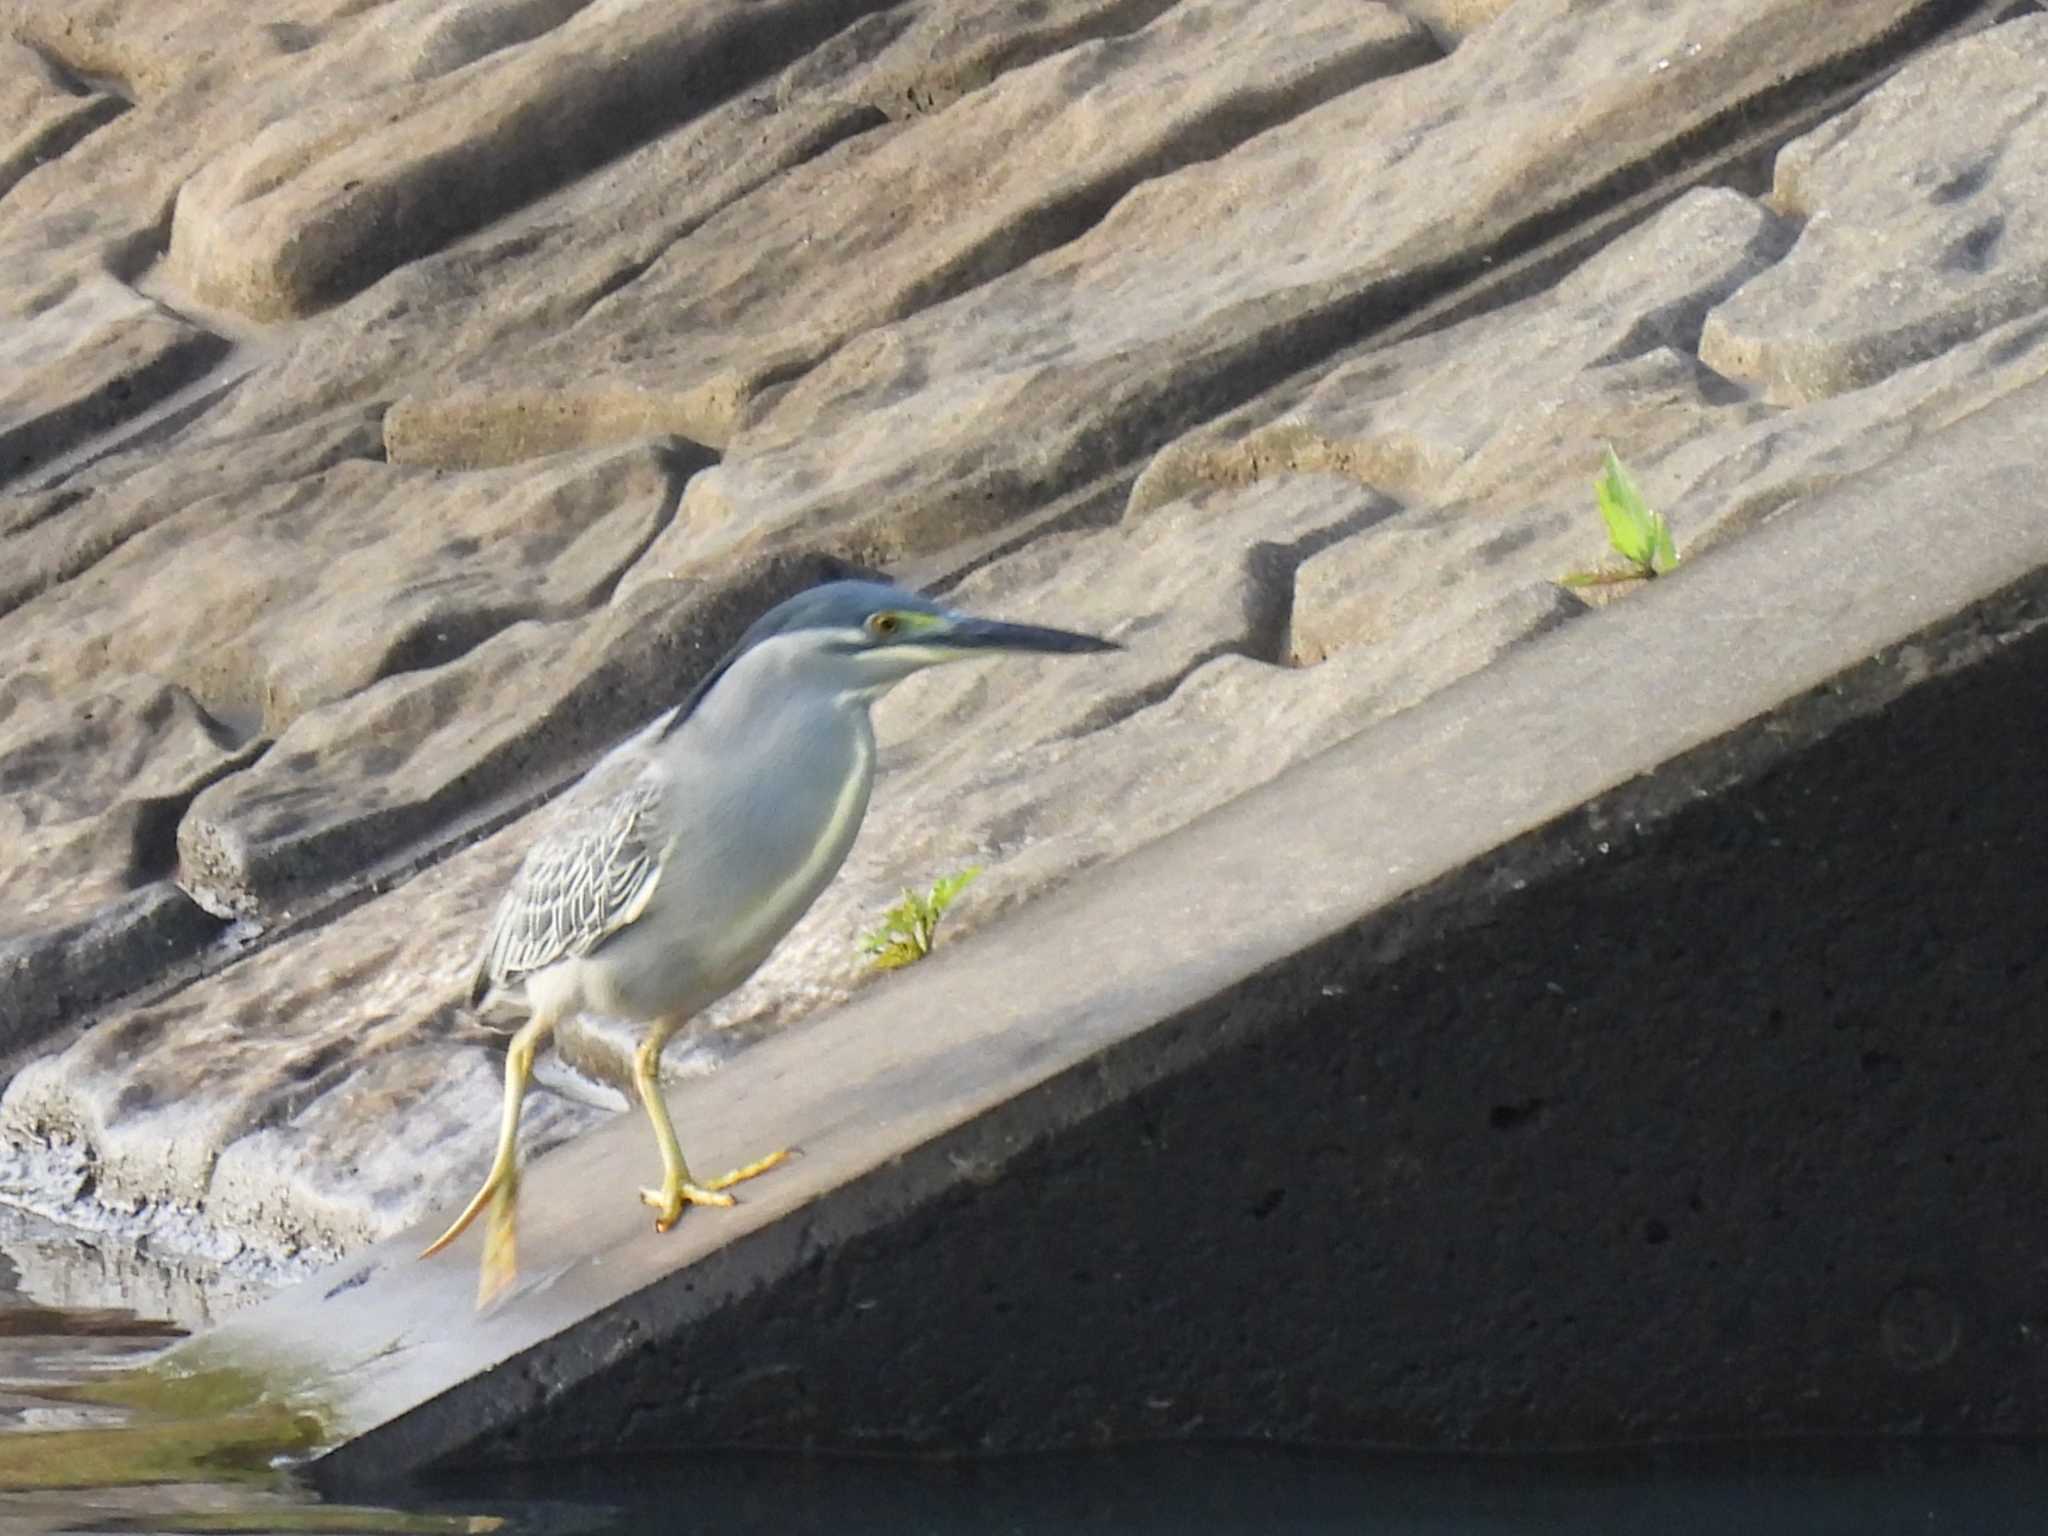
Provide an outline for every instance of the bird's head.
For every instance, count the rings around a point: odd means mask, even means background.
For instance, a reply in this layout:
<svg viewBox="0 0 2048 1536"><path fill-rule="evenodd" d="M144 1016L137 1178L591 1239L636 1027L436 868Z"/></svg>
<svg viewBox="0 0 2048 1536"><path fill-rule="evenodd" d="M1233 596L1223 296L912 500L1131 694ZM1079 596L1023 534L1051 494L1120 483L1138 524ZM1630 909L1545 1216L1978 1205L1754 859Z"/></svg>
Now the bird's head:
<svg viewBox="0 0 2048 1536"><path fill-rule="evenodd" d="M966 614L910 590L882 582L847 580L820 585L783 601L756 620L720 667L700 686L699 695L738 659L758 647L773 645L782 650L792 668L843 693L874 698L910 674L944 663L1007 653L1069 654L1118 650L1118 644L1091 635L1035 625L1010 623Z"/></svg>

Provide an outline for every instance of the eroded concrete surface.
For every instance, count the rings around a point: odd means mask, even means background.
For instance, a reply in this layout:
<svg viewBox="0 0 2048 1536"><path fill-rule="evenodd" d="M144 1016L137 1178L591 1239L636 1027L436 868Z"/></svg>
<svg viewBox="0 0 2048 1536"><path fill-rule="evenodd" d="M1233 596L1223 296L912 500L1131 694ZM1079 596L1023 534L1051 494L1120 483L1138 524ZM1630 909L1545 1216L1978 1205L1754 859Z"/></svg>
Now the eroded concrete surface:
<svg viewBox="0 0 2048 1536"><path fill-rule="evenodd" d="M1611 441L1694 556L1707 556L1944 436L2048 373L2048 18L2036 7L1923 0L1264 4L1254 0L466 3L235 5L5 0L0 85L20 127L0 149L0 1039L15 1069L0 1102L12 1199L285 1274L406 1230L481 1175L500 1070L493 1038L452 1006L482 918L518 854L525 812L606 743L677 698L760 604L842 561L881 567L1001 615L1103 630L1128 648L1090 668L959 669L912 680L878 711L885 770L849 869L764 970L704 1021L684 1074L875 984L854 942L899 890L972 862L987 869L948 922L955 941L1563 629L1610 623L1556 581L1604 554L1586 482ZM535 1153L608 1119L591 1096L541 1090L528 1111ZM616 1073L619 1043L600 1023L563 1043L586 1071Z"/></svg>

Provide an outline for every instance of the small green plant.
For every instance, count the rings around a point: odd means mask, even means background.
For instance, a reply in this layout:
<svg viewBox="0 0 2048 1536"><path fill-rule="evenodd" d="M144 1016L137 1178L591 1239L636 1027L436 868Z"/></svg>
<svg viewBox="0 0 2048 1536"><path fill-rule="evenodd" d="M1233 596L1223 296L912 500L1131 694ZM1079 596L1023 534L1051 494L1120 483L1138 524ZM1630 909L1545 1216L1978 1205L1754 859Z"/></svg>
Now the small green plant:
<svg viewBox="0 0 2048 1536"><path fill-rule="evenodd" d="M982 873L981 866L972 866L936 881L925 895L906 889L901 900L885 912L881 925L860 940L861 951L871 957L871 965L878 970L897 969L923 959L932 950L939 921L958 895Z"/></svg>
<svg viewBox="0 0 2048 1536"><path fill-rule="evenodd" d="M1592 586L1632 580L1650 580L1671 570L1679 561L1670 528L1663 516L1650 508L1629 472L1610 446L1594 488L1612 548L1628 563L1622 568L1609 567L1568 573L1562 580L1569 586Z"/></svg>

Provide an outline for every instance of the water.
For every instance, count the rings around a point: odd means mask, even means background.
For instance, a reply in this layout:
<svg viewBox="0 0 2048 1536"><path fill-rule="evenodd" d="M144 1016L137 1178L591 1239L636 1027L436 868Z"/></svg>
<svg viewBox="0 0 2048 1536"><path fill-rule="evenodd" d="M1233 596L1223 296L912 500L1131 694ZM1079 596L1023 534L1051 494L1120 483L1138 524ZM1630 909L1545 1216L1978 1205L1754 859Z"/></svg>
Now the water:
<svg viewBox="0 0 2048 1536"><path fill-rule="evenodd" d="M78 1399L72 1390L139 1364L205 1317L213 1293L202 1277L109 1240L88 1239L0 1206L0 1482L0 1532L15 1536L62 1532L338 1531L392 1533L505 1531L510 1536L695 1532L734 1536L838 1536L873 1531L919 1536L1266 1536L1530 1536L1588 1532L1588 1536L1907 1536L2048 1531L2048 1448L1989 1445L1778 1446L1551 1457L1424 1457L1176 1447L972 1463L824 1460L678 1450L664 1459L491 1471L394 1491L382 1508L324 1505L262 1448L252 1452L129 1411ZM127 1487L138 1442L182 1480ZM7 1453L28 1447L29 1488ZM141 1294L156 1318L114 1304Z"/></svg>

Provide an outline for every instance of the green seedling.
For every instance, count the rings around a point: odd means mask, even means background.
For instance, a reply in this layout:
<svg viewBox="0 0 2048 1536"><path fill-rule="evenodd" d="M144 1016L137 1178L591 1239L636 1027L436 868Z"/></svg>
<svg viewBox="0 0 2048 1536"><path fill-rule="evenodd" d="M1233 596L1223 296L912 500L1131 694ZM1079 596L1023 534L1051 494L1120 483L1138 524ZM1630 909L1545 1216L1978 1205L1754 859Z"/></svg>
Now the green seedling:
<svg viewBox="0 0 2048 1536"><path fill-rule="evenodd" d="M876 970L892 970L920 961L932 951L939 922L956 897L983 872L977 865L936 881L925 895L906 890L902 899L885 913L880 927L861 938L860 947Z"/></svg>
<svg viewBox="0 0 2048 1536"><path fill-rule="evenodd" d="M1605 454L1602 472L1593 485L1612 549L1627 563L1624 567L1571 572L1562 579L1567 586L1586 586L1654 578L1671 570L1679 561L1670 528L1663 516L1649 507L1636 482L1610 446Z"/></svg>

